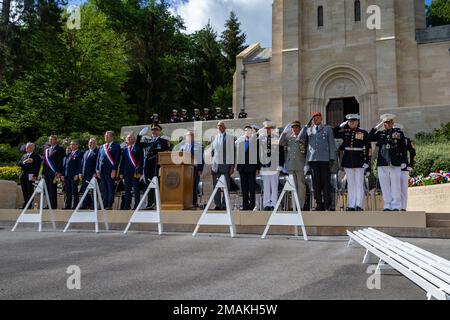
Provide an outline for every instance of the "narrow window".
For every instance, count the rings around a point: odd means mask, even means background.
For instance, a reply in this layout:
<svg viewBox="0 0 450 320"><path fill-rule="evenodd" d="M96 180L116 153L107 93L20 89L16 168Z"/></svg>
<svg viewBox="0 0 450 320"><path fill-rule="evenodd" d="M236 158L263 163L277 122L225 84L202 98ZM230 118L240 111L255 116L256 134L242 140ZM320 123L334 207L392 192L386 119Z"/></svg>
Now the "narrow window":
<svg viewBox="0 0 450 320"><path fill-rule="evenodd" d="M324 25L324 15L323 17L324 13L323 6L319 6L318 9L318 27L323 27Z"/></svg>
<svg viewBox="0 0 450 320"><path fill-rule="evenodd" d="M354 6L354 10L355 22L360 22L361 20L361 2L358 0L356 0Z"/></svg>

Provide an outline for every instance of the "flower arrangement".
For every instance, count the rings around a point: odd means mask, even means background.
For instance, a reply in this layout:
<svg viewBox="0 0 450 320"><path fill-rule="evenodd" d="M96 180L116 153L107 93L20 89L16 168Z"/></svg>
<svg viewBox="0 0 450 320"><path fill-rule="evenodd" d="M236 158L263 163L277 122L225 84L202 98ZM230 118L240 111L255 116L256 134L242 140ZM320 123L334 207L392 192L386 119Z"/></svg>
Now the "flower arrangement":
<svg viewBox="0 0 450 320"><path fill-rule="evenodd" d="M441 184L450 183L450 172L446 172L442 170L439 170L434 173L432 173L426 177L423 176L411 177L409 181L409 187L425 186Z"/></svg>

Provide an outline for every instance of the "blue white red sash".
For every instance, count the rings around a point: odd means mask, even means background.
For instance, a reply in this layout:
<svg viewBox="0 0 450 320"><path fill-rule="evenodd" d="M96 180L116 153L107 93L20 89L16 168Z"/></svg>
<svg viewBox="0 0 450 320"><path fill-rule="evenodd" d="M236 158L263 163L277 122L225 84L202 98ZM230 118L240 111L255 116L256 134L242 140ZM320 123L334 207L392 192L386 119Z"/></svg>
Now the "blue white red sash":
<svg viewBox="0 0 450 320"><path fill-rule="evenodd" d="M108 144L104 144L103 146L103 150L105 155L109 161L112 167L113 165L113 168L115 164L113 159L110 153L108 148Z"/></svg>
<svg viewBox="0 0 450 320"><path fill-rule="evenodd" d="M48 167L56 174L56 170L54 166L49 157L49 151L50 149L49 148L45 150L44 155L45 162Z"/></svg>
<svg viewBox="0 0 450 320"><path fill-rule="evenodd" d="M131 147L127 147L127 151L128 157L135 168L136 170L139 166L139 164L135 159L132 152L132 148Z"/></svg>

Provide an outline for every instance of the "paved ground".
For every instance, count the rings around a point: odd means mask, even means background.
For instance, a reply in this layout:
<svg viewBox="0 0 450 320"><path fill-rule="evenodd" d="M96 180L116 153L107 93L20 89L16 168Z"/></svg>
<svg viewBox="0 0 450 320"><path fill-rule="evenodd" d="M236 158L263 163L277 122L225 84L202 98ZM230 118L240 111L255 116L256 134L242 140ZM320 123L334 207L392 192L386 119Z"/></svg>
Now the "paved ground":
<svg viewBox="0 0 450 320"><path fill-rule="evenodd" d="M360 264L363 254L362 248L347 249L345 237L322 238L316 237L307 243L295 238L278 237L262 240L255 236L243 236L233 239L220 235L203 235L193 238L185 234L172 234L161 237L148 233L134 233L125 236L119 233L104 233L97 235L91 232L77 232L65 234L58 232L45 232L40 234L29 229L21 229L15 233L10 232L10 226L4 229L0 228L0 299L425 299L425 293L401 275L382 275L381 290L368 290L366 286L367 276L366 267ZM446 258L450 258L450 240L408 239L409 241ZM67 275L66 270L69 265L78 265L81 269L81 290L68 290L66 286Z"/></svg>

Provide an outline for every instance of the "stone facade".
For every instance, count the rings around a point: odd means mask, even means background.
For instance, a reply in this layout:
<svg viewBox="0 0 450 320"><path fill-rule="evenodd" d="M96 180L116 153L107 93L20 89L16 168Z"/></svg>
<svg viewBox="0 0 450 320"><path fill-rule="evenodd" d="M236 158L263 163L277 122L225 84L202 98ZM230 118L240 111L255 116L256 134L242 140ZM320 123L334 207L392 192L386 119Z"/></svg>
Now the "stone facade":
<svg viewBox="0 0 450 320"><path fill-rule="evenodd" d="M261 48L259 44L253 44L237 57L237 70L234 81L234 103L235 113L244 106L250 118L263 116L275 120L280 126L295 119L307 122L312 112L321 111L328 122L342 121L346 108L345 102L347 98L356 98L363 128L370 128L378 123L379 115L388 112L397 114L399 122L404 124L409 135L428 130L450 121L450 26L425 29L424 0L361 0L361 21L355 21L355 0L273 0L273 48ZM380 7L381 30L370 30L366 23L371 14L366 11L371 4ZM331 101L338 101L338 119L331 117ZM323 27L318 26L318 6L323 6Z"/></svg>

